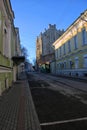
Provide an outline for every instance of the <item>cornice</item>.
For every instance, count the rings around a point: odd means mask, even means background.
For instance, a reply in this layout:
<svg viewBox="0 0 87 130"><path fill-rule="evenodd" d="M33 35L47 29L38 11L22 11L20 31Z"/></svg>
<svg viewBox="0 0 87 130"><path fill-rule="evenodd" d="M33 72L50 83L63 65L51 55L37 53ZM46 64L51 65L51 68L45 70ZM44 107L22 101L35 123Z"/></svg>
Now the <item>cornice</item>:
<svg viewBox="0 0 87 130"><path fill-rule="evenodd" d="M3 1L7 15L10 20L13 21L13 20L15 16L14 17L14 12L13 12L10 0L3 0Z"/></svg>
<svg viewBox="0 0 87 130"><path fill-rule="evenodd" d="M82 31L80 30L84 27L85 27L87 31L87 22L83 20L82 21L82 16L84 19L84 14L87 19L87 10L79 16L75 21L75 22L72 23L71 26L69 26L65 32L64 31L63 35L58 38L53 44L54 47L55 45L55 48L58 48L62 45L69 40L78 33Z"/></svg>

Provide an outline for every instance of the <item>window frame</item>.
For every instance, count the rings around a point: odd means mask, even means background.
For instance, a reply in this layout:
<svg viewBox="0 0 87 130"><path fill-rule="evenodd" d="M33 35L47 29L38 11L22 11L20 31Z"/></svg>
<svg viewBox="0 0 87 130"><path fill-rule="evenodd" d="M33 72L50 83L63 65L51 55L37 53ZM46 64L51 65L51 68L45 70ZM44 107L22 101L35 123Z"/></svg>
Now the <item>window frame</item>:
<svg viewBox="0 0 87 130"><path fill-rule="evenodd" d="M75 35L74 38L74 48L77 49L78 49L78 42L77 35Z"/></svg>
<svg viewBox="0 0 87 130"><path fill-rule="evenodd" d="M85 28L83 28L82 31L82 45L87 45L87 39L86 34L87 36L86 32L87 33Z"/></svg>

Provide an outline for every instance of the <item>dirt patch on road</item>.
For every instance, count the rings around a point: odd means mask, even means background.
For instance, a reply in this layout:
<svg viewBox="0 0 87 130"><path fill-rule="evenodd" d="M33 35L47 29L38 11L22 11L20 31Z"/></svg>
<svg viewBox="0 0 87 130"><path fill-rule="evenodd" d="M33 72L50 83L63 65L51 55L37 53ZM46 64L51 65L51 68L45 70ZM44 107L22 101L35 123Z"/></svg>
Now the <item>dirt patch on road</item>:
<svg viewBox="0 0 87 130"><path fill-rule="evenodd" d="M31 89L31 91L35 105L40 121L41 122L47 122L56 121L65 120L69 119L82 117L87 116L87 106L83 104L77 100L75 100L77 99L72 97L68 98L67 96L61 94L57 91L49 90L51 89L45 88L41 89L35 88L36 89Z"/></svg>
<svg viewBox="0 0 87 130"><path fill-rule="evenodd" d="M50 87L50 85L42 80L38 80L38 82L36 81L31 82L33 81L29 81L29 84L31 89L36 87L37 88L45 88L46 86L46 89L49 85Z"/></svg>
<svg viewBox="0 0 87 130"><path fill-rule="evenodd" d="M82 103L77 99L75 97L71 96L67 97L69 96L62 94L58 91L53 91L55 90L50 89L50 85L44 81L39 79L40 80L36 80L31 78L31 80L29 80L29 84L31 92L35 106L39 119L40 123L46 123L58 121L70 120L73 119L87 117L87 105ZM59 124L42 126L42 130L78 130L83 130L87 129L87 119L86 121L70 122L71 123Z"/></svg>

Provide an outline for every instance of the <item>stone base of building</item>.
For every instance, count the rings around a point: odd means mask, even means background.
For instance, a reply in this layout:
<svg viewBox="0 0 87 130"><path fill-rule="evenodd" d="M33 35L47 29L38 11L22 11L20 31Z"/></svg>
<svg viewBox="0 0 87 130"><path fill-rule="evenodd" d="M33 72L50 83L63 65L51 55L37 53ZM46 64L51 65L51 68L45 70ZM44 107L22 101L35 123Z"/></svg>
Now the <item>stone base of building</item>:
<svg viewBox="0 0 87 130"><path fill-rule="evenodd" d="M87 77L87 69L68 69L70 70L66 69L68 70L59 70L55 73L58 75L70 76L75 77L73 76L77 77L75 76L80 77Z"/></svg>
<svg viewBox="0 0 87 130"><path fill-rule="evenodd" d="M0 96L1 96L3 92L9 88L12 84L12 73L11 72L7 73L8 72L4 73L0 73Z"/></svg>

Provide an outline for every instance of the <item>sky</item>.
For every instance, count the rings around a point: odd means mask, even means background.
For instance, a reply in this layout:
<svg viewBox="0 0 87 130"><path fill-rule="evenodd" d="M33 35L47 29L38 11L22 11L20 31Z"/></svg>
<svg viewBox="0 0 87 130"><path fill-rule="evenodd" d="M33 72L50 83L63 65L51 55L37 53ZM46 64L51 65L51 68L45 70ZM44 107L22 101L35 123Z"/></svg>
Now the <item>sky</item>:
<svg viewBox="0 0 87 130"><path fill-rule="evenodd" d="M14 23L15 27L17 27L19 28L20 38L21 43L28 51L28 58L31 63L36 59L36 39L38 35L42 32L45 32L45 28L48 29L49 24L56 24L56 28L62 30L62 29L66 30L80 15L83 12L87 9L87 0L9 0L11 1L12 9L14 12L15 16Z"/></svg>

